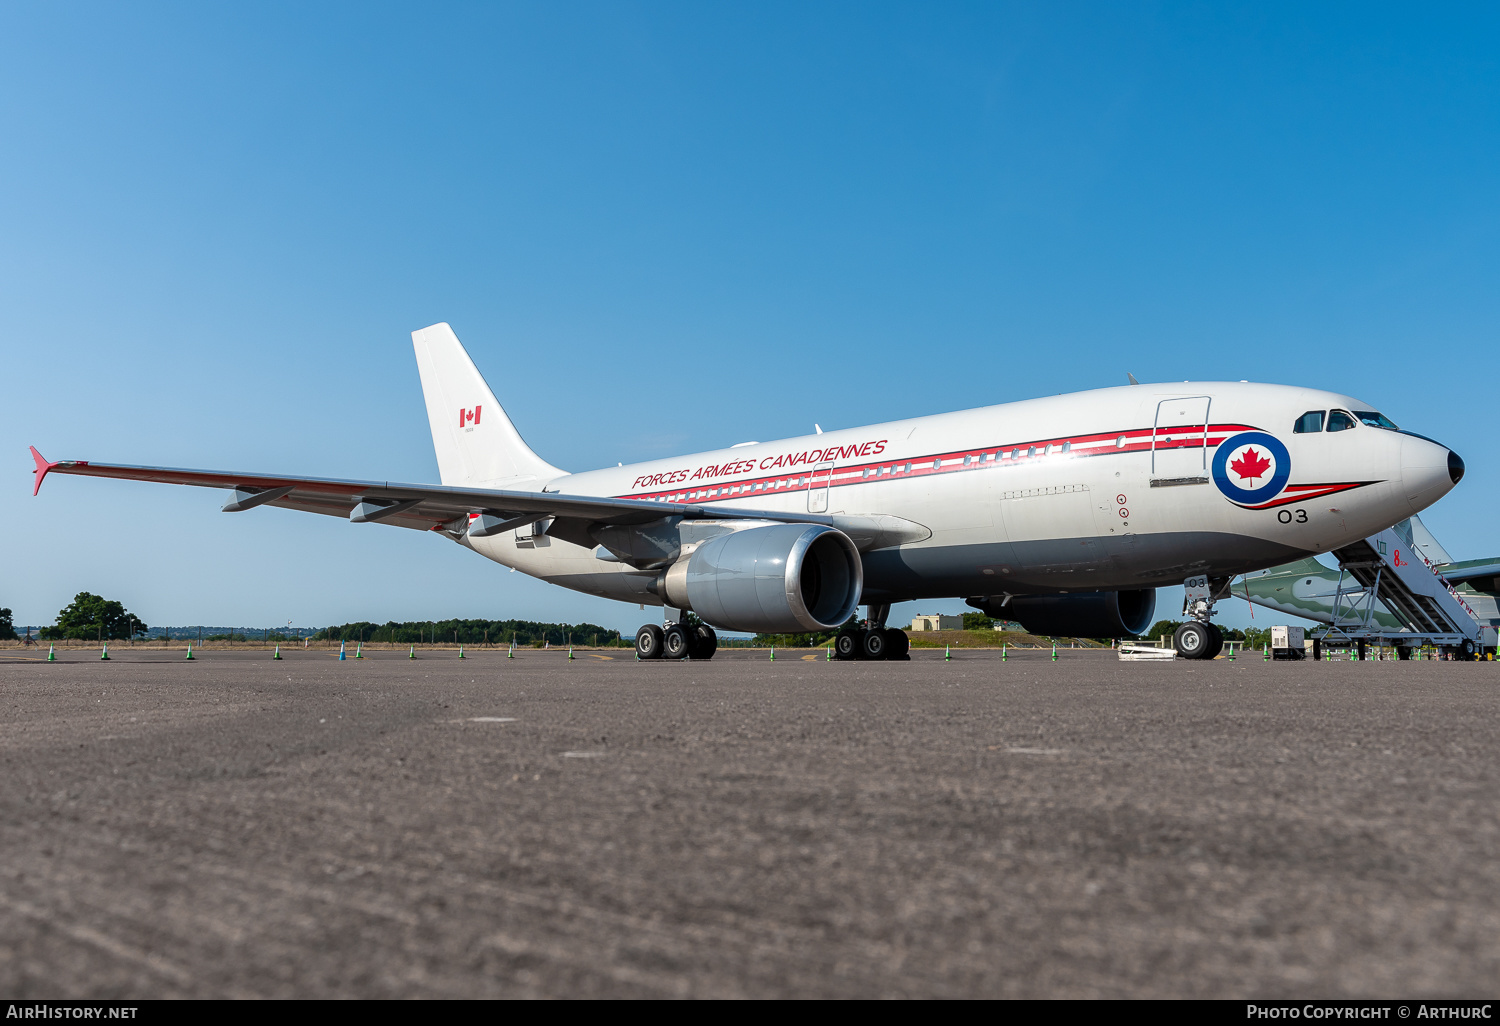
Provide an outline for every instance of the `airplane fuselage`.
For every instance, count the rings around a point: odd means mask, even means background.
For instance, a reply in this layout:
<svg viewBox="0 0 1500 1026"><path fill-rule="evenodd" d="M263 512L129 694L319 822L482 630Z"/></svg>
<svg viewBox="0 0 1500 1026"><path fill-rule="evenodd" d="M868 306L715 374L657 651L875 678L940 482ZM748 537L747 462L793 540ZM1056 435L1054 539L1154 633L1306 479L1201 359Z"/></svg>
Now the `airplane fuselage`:
<svg viewBox="0 0 1500 1026"><path fill-rule="evenodd" d="M1189 575L1231 576L1332 549L1384 529L1437 501L1456 481L1450 450L1425 438L1361 423L1345 430L1296 433L1293 426L1307 411L1370 411L1372 407L1349 396L1307 388L1237 382L1116 387L836 431L558 477L545 483L546 491L792 513L890 515L920 526L927 536L863 553L866 602L936 597L1135 589L1180 583ZM592 547L526 530L460 542L502 564L557 584L614 599L659 604L649 585L654 576L602 558Z"/></svg>

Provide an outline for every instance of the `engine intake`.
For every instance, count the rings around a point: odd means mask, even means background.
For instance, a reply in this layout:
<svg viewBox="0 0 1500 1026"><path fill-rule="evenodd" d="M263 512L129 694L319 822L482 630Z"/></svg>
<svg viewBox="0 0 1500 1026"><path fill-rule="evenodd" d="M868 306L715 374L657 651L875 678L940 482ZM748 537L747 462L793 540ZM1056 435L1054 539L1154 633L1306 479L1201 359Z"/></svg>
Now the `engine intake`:
<svg viewBox="0 0 1500 1026"><path fill-rule="evenodd" d="M833 527L809 524L777 524L724 533L699 545L689 557L674 564L661 578L661 594L670 605L690 609L711 625L720 629L772 633L830 630L844 623L855 613L863 588L863 567L853 540Z"/></svg>
<svg viewBox="0 0 1500 1026"><path fill-rule="evenodd" d="M1031 634L1054 637L1103 637L1122 638L1139 636L1150 627L1155 611L1155 588L1129 591L1080 593L1036 596L1014 596L1002 607L1000 596L983 596L968 599L968 604L993 617L1017 621Z"/></svg>

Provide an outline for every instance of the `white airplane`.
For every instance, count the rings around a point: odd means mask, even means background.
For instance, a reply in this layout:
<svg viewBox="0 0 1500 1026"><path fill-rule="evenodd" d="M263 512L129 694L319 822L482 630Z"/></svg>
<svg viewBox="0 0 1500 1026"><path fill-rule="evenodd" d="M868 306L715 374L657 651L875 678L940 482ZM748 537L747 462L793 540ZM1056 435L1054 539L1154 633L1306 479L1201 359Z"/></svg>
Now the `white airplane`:
<svg viewBox="0 0 1500 1026"><path fill-rule="evenodd" d="M1239 382L1129 385L868 426L575 474L548 465L526 445L447 323L412 332L442 486L45 460L33 447L36 493L48 472L232 489L228 512L267 505L432 531L518 571L589 594L665 608L664 623L643 625L635 641L641 658L711 657L715 631L801 632L839 629L865 604L869 617L835 638L839 658L900 658L907 636L884 625L891 604L903 600L953 597L1049 636L1133 637L1152 623L1157 586L1189 583L1188 619L1174 640L1181 655L1211 659L1223 644L1210 618L1234 577L1366 538L1421 511L1455 487L1465 468L1457 454L1429 439L1405 431L1358 399L1308 388ZM704 625L684 622L690 609Z"/></svg>

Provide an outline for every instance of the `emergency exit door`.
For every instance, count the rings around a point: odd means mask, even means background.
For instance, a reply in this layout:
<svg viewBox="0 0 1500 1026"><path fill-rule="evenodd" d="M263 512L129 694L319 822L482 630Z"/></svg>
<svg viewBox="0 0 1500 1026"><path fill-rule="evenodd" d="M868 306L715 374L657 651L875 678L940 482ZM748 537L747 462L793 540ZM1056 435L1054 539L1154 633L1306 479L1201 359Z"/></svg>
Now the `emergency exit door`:
<svg viewBox="0 0 1500 1026"><path fill-rule="evenodd" d="M811 513L825 513L828 508L828 492L834 465L831 461L817 465L810 473L807 497L807 511Z"/></svg>

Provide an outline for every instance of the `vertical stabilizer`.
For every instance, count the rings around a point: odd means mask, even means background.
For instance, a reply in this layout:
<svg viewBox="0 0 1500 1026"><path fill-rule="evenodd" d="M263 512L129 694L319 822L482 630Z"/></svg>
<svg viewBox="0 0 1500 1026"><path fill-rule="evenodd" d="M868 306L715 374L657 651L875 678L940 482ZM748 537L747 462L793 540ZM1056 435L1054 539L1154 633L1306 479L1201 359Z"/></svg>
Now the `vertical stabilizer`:
<svg viewBox="0 0 1500 1026"><path fill-rule="evenodd" d="M523 441L447 322L414 331L412 336L442 484L477 487L512 487L532 490L565 473L542 460Z"/></svg>

